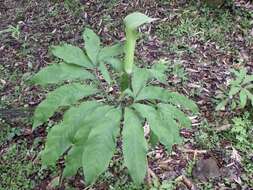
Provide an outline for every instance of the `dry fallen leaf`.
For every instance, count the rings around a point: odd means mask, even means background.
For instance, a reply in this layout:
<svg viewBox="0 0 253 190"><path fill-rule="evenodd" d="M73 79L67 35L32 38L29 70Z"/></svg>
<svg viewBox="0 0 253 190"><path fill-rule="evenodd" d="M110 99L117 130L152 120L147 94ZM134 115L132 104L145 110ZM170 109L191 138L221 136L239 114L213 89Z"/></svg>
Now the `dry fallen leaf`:
<svg viewBox="0 0 253 190"><path fill-rule="evenodd" d="M238 152L234 147L232 147L232 151L231 158L236 161L236 162L241 163L241 157Z"/></svg>

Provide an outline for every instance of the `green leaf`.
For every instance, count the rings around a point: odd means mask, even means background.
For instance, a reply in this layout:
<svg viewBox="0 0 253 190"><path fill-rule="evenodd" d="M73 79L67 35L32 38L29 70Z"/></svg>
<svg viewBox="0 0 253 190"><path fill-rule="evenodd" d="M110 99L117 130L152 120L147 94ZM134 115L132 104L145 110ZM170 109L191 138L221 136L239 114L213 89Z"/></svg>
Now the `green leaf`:
<svg viewBox="0 0 253 190"><path fill-rule="evenodd" d="M159 105L158 103L158 107L164 109L168 115L174 119L179 122L182 127L187 127L187 128L191 126L191 121L185 114L185 113L180 110L176 107L172 105L168 104L164 104L160 103Z"/></svg>
<svg viewBox="0 0 253 190"><path fill-rule="evenodd" d="M101 48L100 45L100 40L98 36L92 30L88 28L86 28L83 34L83 38L85 42L85 49L88 56L95 65L97 64L98 55Z"/></svg>
<svg viewBox="0 0 253 190"><path fill-rule="evenodd" d="M74 84L69 84L62 86L58 88L52 92L49 93L44 101L42 101L36 109L34 114L33 129L47 121L54 113L59 107L64 106L68 106L75 103L79 100L83 98L94 94L98 92L98 90L90 86L79 84L81 83L72 83Z"/></svg>
<svg viewBox="0 0 253 190"><path fill-rule="evenodd" d="M232 72L235 76L240 77L240 73L236 70L234 69L229 70L231 71L231 74Z"/></svg>
<svg viewBox="0 0 253 190"><path fill-rule="evenodd" d="M247 93L244 89L242 90L241 90L239 95L240 99L240 104L241 108L244 108L246 106L247 100Z"/></svg>
<svg viewBox="0 0 253 190"><path fill-rule="evenodd" d="M110 85L112 82L109 71L107 69L104 63L102 61L99 65L99 69L102 75L106 82Z"/></svg>
<svg viewBox="0 0 253 190"><path fill-rule="evenodd" d="M253 88L253 84L249 84L244 87L244 88L248 89L252 89Z"/></svg>
<svg viewBox="0 0 253 190"><path fill-rule="evenodd" d="M225 106L227 105L228 101L226 98L225 100L223 100L217 105L215 109L216 111L221 110L225 110Z"/></svg>
<svg viewBox="0 0 253 190"><path fill-rule="evenodd" d="M93 66L89 59L88 58L82 50L78 47L72 45L66 44L64 44L60 46L53 46L52 51L53 54L57 57L64 60L67 63L73 64L84 67L88 68L92 68Z"/></svg>
<svg viewBox="0 0 253 190"><path fill-rule="evenodd" d="M155 86L147 86L143 88L138 95L135 100L137 101L144 100L152 100L153 98L153 100L157 99L155 100L167 101L172 98L172 94L167 90L163 88Z"/></svg>
<svg viewBox="0 0 253 190"><path fill-rule="evenodd" d="M251 101L252 107L253 105L253 95L249 90L245 89L244 89L247 94L248 97Z"/></svg>
<svg viewBox="0 0 253 190"><path fill-rule="evenodd" d="M247 75L244 80L242 84L243 85L250 83L253 81L253 75Z"/></svg>
<svg viewBox="0 0 253 190"><path fill-rule="evenodd" d="M150 132L150 137L149 141L151 144L152 148L156 148L155 147L159 142L159 138L155 135L153 131Z"/></svg>
<svg viewBox="0 0 253 190"><path fill-rule="evenodd" d="M99 53L99 61L105 61L106 59L114 57L122 54L123 53L123 49L121 44L114 44L116 45L109 46L102 48L100 52Z"/></svg>
<svg viewBox="0 0 253 190"><path fill-rule="evenodd" d="M74 176L77 172L80 167L81 169L82 163L82 159L83 145L73 145L71 149L66 157L65 162L65 167L63 171L63 177L69 177Z"/></svg>
<svg viewBox="0 0 253 190"><path fill-rule="evenodd" d="M234 100L232 100L231 107L232 111L233 110L237 108L237 102Z"/></svg>
<svg viewBox="0 0 253 190"><path fill-rule="evenodd" d="M68 80L78 80L76 79L82 80L89 79L93 79L95 78L94 75L89 72L81 67L64 63L59 63L61 64L53 64L46 67L41 70L30 79L30 80L32 83L41 85L54 84Z"/></svg>
<svg viewBox="0 0 253 190"><path fill-rule="evenodd" d="M142 124L139 119L136 113L132 110L128 108L125 109L124 119L123 138L123 153L125 165L126 165L129 171L131 177L134 182L138 184L141 184L146 174L147 164L147 144L144 136L144 132L142 126Z"/></svg>
<svg viewBox="0 0 253 190"><path fill-rule="evenodd" d="M135 101L146 100L159 100L167 103L171 103L178 106L178 105L190 110L194 113L196 113L198 112L198 108L196 104L192 101L186 97L176 92L170 92L167 90L163 88L155 86L147 86L142 89L136 98Z"/></svg>
<svg viewBox="0 0 253 190"><path fill-rule="evenodd" d="M59 158L68 148L71 144L71 142L64 136L66 128L63 124L59 124L54 126L53 127L48 134L46 143L45 148L40 154L40 156L42 160L42 164L45 165L49 166L50 165L54 165L55 163Z"/></svg>
<svg viewBox="0 0 253 190"><path fill-rule="evenodd" d="M167 127L170 132L173 136L173 144L177 144L182 143L182 138L181 140L179 126L176 122L173 117L169 115L171 113L169 112L168 111L166 106L159 106L158 109L160 113L160 116L165 123L167 123ZM171 151L172 145L171 148L169 146L169 151Z"/></svg>
<svg viewBox="0 0 253 190"><path fill-rule="evenodd" d="M242 89L239 87L232 87L229 92L229 97L232 97L240 91Z"/></svg>
<svg viewBox="0 0 253 190"><path fill-rule="evenodd" d="M104 118L96 118L102 122L97 123L99 124L94 125L86 143L85 143L82 161L86 182L89 184L93 182L97 179L100 174L106 170L113 155L115 151L116 142L116 138L119 133L121 116L121 111L118 109L114 109L109 112L105 114Z"/></svg>
<svg viewBox="0 0 253 190"><path fill-rule="evenodd" d="M132 13L125 17L124 21L124 25L125 24L127 29L134 30L136 29L140 26L146 23L149 23L157 19L151 18L149 17L144 14L143 14L139 12L135 12L133 13Z"/></svg>
<svg viewBox="0 0 253 190"><path fill-rule="evenodd" d="M140 91L143 87L145 87L146 84L150 76L149 72L145 69L139 68L135 68L132 76L132 87L134 95L135 96L137 96Z"/></svg>
<svg viewBox="0 0 253 190"><path fill-rule="evenodd" d="M135 97L132 91L133 90L131 90L128 88L122 92L122 95L127 95L133 98Z"/></svg>
<svg viewBox="0 0 253 190"><path fill-rule="evenodd" d="M156 64L154 64L149 71L151 73L152 77L156 79L160 82L162 83L166 83L166 81L167 77L165 73L168 68L168 66L164 64L160 63Z"/></svg>
<svg viewBox="0 0 253 190"><path fill-rule="evenodd" d="M161 73L165 73L167 70L168 69L168 65L167 65L163 62L161 63L157 63L153 65L152 65L151 69L155 70Z"/></svg>
<svg viewBox="0 0 253 190"><path fill-rule="evenodd" d="M121 60L114 58L109 58L104 61L111 66L116 72L121 73L123 72L123 62L122 64Z"/></svg>
<svg viewBox="0 0 253 190"><path fill-rule="evenodd" d="M182 108L190 110L191 112L195 114L198 113L198 106L195 104L196 103L185 96L180 94L176 92L172 92L172 97L169 101L169 103L171 103L177 106L182 106Z"/></svg>
<svg viewBox="0 0 253 190"><path fill-rule="evenodd" d="M170 115L166 113L165 115L161 114L159 110L157 110L151 106L140 104L135 103L132 107L144 118L146 118L148 122L152 132L156 135L161 143L170 151L172 148L173 144L180 143L181 139L179 135L179 129L177 124Z"/></svg>
<svg viewBox="0 0 253 190"><path fill-rule="evenodd" d="M68 135L68 139L74 144L66 157L65 166L63 174L65 177L74 175L78 169L82 167L82 160L84 149L85 144L87 141L91 131L93 127L98 125L99 122L103 121L104 115L112 109L112 107L101 104L94 101L89 102L85 102L79 106L68 111L65 116L63 121L69 125L66 130Z"/></svg>
<svg viewBox="0 0 253 190"><path fill-rule="evenodd" d="M240 72L240 75L238 75L242 78L244 78L247 74L247 70L244 66L243 68L241 68L239 72Z"/></svg>
<svg viewBox="0 0 253 190"><path fill-rule="evenodd" d="M42 152L41 156L43 165L54 165L57 159L69 148L71 144L75 143L74 137L78 130L80 128L87 131L87 135L90 130L90 126L87 126L87 115L90 119L95 113L97 116L100 110L101 116L104 116L104 112L108 111L108 108L100 108L101 104L94 101L88 101L81 104L77 107L72 107L64 114L62 122L52 127L48 134L46 143L45 148ZM82 141L85 141L87 137L85 139L84 135Z"/></svg>
<svg viewBox="0 0 253 190"><path fill-rule="evenodd" d="M247 72L246 68L241 68L239 71L239 72L233 69L231 70L234 75L236 76L236 80L231 81L230 84L235 86L241 84L244 80L247 74Z"/></svg>
<svg viewBox="0 0 253 190"><path fill-rule="evenodd" d="M71 126L71 131L68 132L68 137L73 143L77 145L82 144L87 140L90 130L93 126L96 126L104 117L105 113L109 112L114 107L98 103L95 103L95 101L88 101L91 103L86 104L86 102L77 107L72 108L68 111L66 113L64 116L63 122L67 124L65 125Z"/></svg>

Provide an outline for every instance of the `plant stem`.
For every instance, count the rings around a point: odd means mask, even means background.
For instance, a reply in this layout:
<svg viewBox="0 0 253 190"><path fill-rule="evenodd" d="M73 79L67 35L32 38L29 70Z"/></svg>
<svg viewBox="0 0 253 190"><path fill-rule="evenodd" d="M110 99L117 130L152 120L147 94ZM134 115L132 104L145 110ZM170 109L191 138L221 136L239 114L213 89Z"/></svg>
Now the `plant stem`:
<svg viewBox="0 0 253 190"><path fill-rule="evenodd" d="M134 30L126 29L126 37L125 52L124 69L125 72L129 75L131 75L132 71L133 71L134 57L136 43L137 37L137 32Z"/></svg>

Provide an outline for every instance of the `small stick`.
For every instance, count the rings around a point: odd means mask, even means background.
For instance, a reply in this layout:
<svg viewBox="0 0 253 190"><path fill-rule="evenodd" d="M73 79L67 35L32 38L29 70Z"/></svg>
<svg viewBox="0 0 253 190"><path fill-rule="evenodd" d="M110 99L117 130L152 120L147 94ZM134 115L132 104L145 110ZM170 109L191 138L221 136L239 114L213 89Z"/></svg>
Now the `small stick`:
<svg viewBox="0 0 253 190"><path fill-rule="evenodd" d="M182 152L189 153L199 154L203 154L207 153L207 150L199 150L187 149L181 148L183 149L178 149L182 151Z"/></svg>

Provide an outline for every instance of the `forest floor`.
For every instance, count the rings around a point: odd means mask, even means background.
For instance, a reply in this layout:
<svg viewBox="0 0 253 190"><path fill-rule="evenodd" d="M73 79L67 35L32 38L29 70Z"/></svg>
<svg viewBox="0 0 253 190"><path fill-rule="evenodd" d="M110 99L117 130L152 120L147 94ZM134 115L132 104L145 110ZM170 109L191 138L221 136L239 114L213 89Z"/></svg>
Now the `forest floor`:
<svg viewBox="0 0 253 190"><path fill-rule="evenodd" d="M42 168L38 156L44 145L47 132L52 122L33 131L31 130L32 111L43 99L47 90L28 84L26 79L54 60L50 50L51 46L66 42L79 46L83 45L81 34L85 26L95 30L106 44L110 44L116 41L124 41L123 17L134 11L140 11L159 20L153 24L143 28L144 34L138 42L138 50L136 54L140 64L152 64L158 61L162 61L169 65L170 71L168 78L172 89L177 90L194 100L200 108L200 114L192 119L192 128L180 131L184 139L183 145L175 145L171 154L166 153L160 145L149 151L149 166L152 171L151 185L135 186L131 181L125 169L117 163L111 163L110 167L90 189L123 189L201 189L205 190L218 189L253 189L253 131L252 108L241 110L232 111L228 108L224 111L214 111L218 101L216 96L219 89L227 89L227 85L232 76L230 70L245 67L251 74L253 70L253 5L244 1L236 1L233 7L210 8L197 1L177 1L155 0L122 1L112 0L53 1L47 0L40 1L32 0L0 0L0 190L61 189L71 190L78 189L85 189L85 183L81 173L71 178L64 180L59 187L58 181L62 171L62 163L50 168Z"/></svg>

